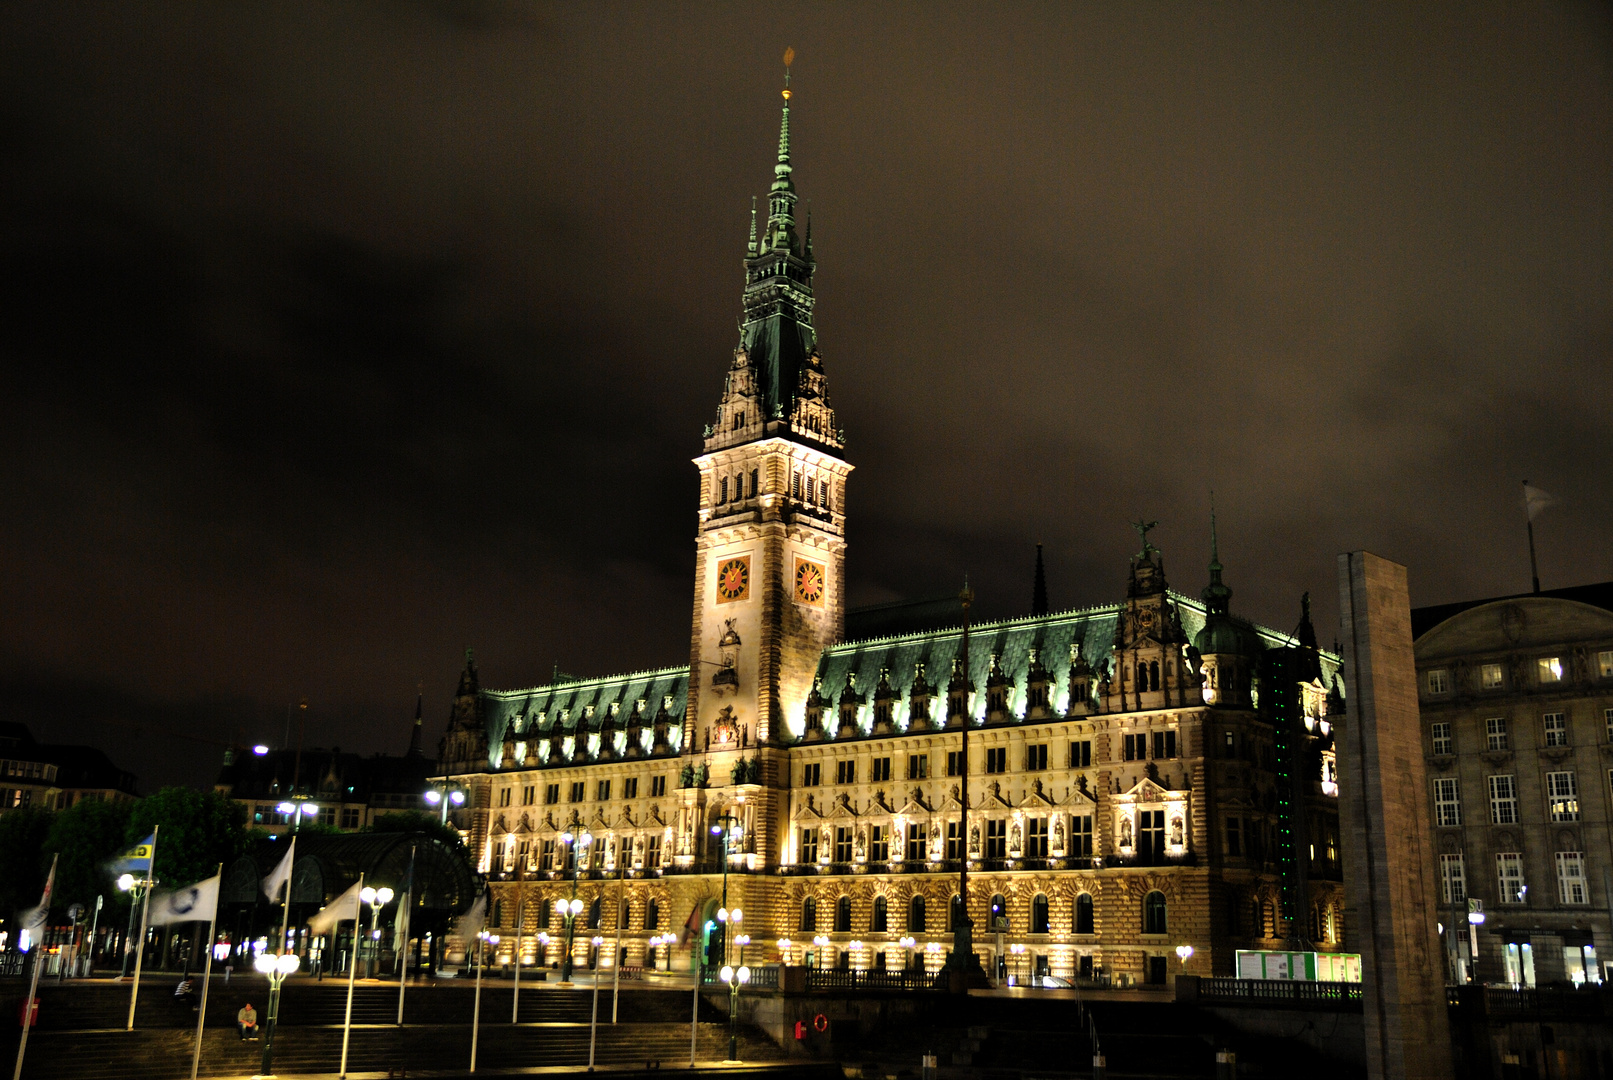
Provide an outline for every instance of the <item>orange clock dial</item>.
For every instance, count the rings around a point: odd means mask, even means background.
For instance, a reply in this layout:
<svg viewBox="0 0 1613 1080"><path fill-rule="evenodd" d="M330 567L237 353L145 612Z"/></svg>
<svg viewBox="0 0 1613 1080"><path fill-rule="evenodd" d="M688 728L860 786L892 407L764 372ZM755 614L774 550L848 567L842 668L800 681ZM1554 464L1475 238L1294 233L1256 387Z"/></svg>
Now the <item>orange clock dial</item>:
<svg viewBox="0 0 1613 1080"><path fill-rule="evenodd" d="M797 560L795 574L795 594L798 601L810 604L822 604L826 583L824 568L819 564L805 560Z"/></svg>
<svg viewBox="0 0 1613 1080"><path fill-rule="evenodd" d="M719 565L717 575L717 592L718 602L733 602L746 599L748 595L750 573L748 557L727 559Z"/></svg>

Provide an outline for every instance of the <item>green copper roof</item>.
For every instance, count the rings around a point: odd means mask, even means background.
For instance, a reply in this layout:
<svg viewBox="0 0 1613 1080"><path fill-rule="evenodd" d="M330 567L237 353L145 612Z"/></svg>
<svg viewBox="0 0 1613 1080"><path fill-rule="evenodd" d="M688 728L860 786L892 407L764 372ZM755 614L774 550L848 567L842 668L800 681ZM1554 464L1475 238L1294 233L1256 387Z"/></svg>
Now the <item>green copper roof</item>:
<svg viewBox="0 0 1613 1080"><path fill-rule="evenodd" d="M643 700L644 749L648 750L651 725L664 705L671 722L667 734L673 749L680 747L687 696L689 669L686 665L604 677L559 682L527 689L502 691L482 690L480 698L489 747L489 763L496 768L502 757L502 745L506 729L513 724L519 740L526 744L524 752L517 755L529 766L540 763L548 741L557 730L570 738L595 741L612 704L620 706L615 720L616 740L624 740L627 721L638 701ZM534 747L541 741L545 744L541 752Z"/></svg>

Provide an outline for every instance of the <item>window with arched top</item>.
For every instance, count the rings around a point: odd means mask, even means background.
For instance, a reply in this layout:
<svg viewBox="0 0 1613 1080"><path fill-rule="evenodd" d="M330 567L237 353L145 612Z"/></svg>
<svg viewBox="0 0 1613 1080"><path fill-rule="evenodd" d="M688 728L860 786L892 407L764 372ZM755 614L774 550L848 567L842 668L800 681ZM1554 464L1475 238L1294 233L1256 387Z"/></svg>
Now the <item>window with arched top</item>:
<svg viewBox="0 0 1613 1080"><path fill-rule="evenodd" d="M907 929L910 934L926 933L926 902L923 896L915 896L910 900Z"/></svg>
<svg viewBox="0 0 1613 1080"><path fill-rule="evenodd" d="M834 931L838 933L847 933L851 932L852 908L851 897L842 895L838 900L836 906L834 925Z"/></svg>
<svg viewBox="0 0 1613 1080"><path fill-rule="evenodd" d="M802 903L799 930L803 932L812 932L817 929L816 899L812 897L806 897Z"/></svg>
<svg viewBox="0 0 1613 1080"><path fill-rule="evenodd" d="M998 928L1000 920L1008 920L1008 913L1005 897L1001 894L994 894L990 901L990 924L987 930L995 932Z"/></svg>
<svg viewBox="0 0 1613 1080"><path fill-rule="evenodd" d="M602 913L602 906L601 899L596 897L589 906L587 927L590 929L600 929Z"/></svg>
<svg viewBox="0 0 1613 1080"><path fill-rule="evenodd" d="M1074 908L1073 927L1073 932L1077 934L1095 934L1094 901L1090 893L1082 893L1077 896Z"/></svg>
<svg viewBox="0 0 1613 1080"><path fill-rule="evenodd" d="M1143 900L1143 933L1162 935L1167 933L1166 906L1166 898L1162 892L1156 890L1148 893Z"/></svg>
<svg viewBox="0 0 1613 1080"><path fill-rule="evenodd" d="M870 928L871 932L878 933L888 932L888 911L887 900L885 896L881 895L875 897Z"/></svg>
<svg viewBox="0 0 1613 1080"><path fill-rule="evenodd" d="M1150 670L1149 689L1156 692L1160 687L1160 677L1159 662L1155 660L1150 662L1149 666Z"/></svg>
<svg viewBox="0 0 1613 1080"><path fill-rule="evenodd" d="M659 930L659 906L658 901L652 899L646 903L644 929L648 931Z"/></svg>
<svg viewBox="0 0 1613 1080"><path fill-rule="evenodd" d="M1030 932L1034 934L1049 934L1049 909L1048 898L1042 894L1038 894L1033 898L1031 910L1031 923Z"/></svg>

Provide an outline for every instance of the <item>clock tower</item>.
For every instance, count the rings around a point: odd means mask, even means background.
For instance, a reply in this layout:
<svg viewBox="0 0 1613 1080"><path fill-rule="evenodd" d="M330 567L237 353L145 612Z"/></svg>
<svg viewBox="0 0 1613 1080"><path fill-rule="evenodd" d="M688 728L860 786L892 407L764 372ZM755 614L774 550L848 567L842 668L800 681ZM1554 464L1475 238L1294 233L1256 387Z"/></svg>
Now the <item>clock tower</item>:
<svg viewBox="0 0 1613 1080"><path fill-rule="evenodd" d="M846 481L851 468L843 459L843 438L830 403L812 318L814 269L810 221L804 239L797 236L789 136L791 90L786 72L781 130L765 228L759 238L754 207L747 253L740 335L713 424L705 429L704 453L695 460L701 479L685 753L703 757L713 786L727 784L734 761L744 759L756 770L751 783L788 786L787 761L780 748L795 738L822 649L839 641L844 622L843 566Z"/></svg>

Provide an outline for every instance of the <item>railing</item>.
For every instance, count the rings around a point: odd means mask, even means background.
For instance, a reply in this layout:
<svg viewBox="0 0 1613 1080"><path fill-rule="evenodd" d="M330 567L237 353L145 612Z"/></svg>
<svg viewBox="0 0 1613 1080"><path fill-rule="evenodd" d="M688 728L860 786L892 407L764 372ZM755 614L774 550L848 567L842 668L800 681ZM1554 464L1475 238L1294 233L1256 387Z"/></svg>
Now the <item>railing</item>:
<svg viewBox="0 0 1613 1080"><path fill-rule="evenodd" d="M1358 1007L1362 1000L1362 985L1357 982L1333 982L1298 980L1270 980L1205 977L1198 981L1198 996L1200 1001L1235 1004L1266 1004L1279 1002L1301 1004L1341 1004Z"/></svg>
<svg viewBox="0 0 1613 1080"><path fill-rule="evenodd" d="M1483 987L1483 1001L1486 1014L1494 1016L1565 1019L1580 1017L1597 1017L1613 1009L1613 993L1595 986L1572 989L1513 988Z"/></svg>
<svg viewBox="0 0 1613 1080"><path fill-rule="evenodd" d="M860 970L832 968L810 968L806 974L807 989L826 991L893 990L913 991L933 989L936 976L920 971Z"/></svg>
<svg viewBox="0 0 1613 1080"><path fill-rule="evenodd" d="M742 988L755 990L770 989L777 989L779 985L779 966L775 964L754 966L750 968L750 979ZM703 966L701 970L701 985L727 986L720 978L720 968Z"/></svg>

